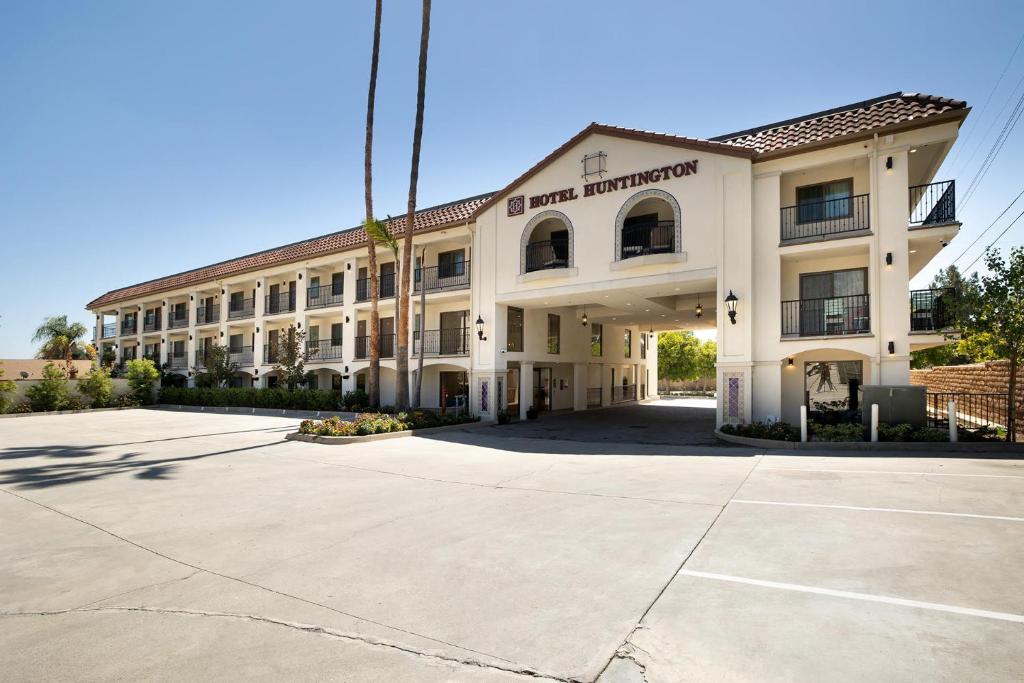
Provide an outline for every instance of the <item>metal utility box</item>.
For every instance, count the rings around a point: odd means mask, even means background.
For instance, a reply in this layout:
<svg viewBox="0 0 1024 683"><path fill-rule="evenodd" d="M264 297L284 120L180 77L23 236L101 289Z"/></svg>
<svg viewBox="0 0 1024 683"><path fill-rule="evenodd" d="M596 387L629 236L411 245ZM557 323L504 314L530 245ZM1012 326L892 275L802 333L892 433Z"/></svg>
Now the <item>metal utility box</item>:
<svg viewBox="0 0 1024 683"><path fill-rule="evenodd" d="M923 386L901 385L863 385L862 418L864 425L870 424L871 416L871 404L879 405L879 423L897 424L906 423L917 427L926 426L927 388Z"/></svg>

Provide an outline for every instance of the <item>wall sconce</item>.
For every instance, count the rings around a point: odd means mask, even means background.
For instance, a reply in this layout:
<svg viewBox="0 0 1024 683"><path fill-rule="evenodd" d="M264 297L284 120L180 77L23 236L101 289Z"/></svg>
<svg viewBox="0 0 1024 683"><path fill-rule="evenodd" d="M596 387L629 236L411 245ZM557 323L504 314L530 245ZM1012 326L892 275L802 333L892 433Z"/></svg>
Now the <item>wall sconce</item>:
<svg viewBox="0 0 1024 683"><path fill-rule="evenodd" d="M260 328L257 327L256 330L256 334L259 334L260 332Z"/></svg>
<svg viewBox="0 0 1024 683"><path fill-rule="evenodd" d="M194 301L194 296L192 295L190 295L190 301Z"/></svg>
<svg viewBox="0 0 1024 683"><path fill-rule="evenodd" d="M257 281L257 288L260 288L261 286L261 281Z"/></svg>
<svg viewBox="0 0 1024 683"><path fill-rule="evenodd" d="M349 323L350 322L350 318L347 314L345 317L345 323Z"/></svg>
<svg viewBox="0 0 1024 683"><path fill-rule="evenodd" d="M893 262L893 256L892 252L887 252L885 258L886 270L892 270Z"/></svg>
<svg viewBox="0 0 1024 683"><path fill-rule="evenodd" d="M890 355L896 354L895 353L895 342L893 341L889 341L888 344L888 351Z"/></svg>
<svg viewBox="0 0 1024 683"><path fill-rule="evenodd" d="M258 374L259 371L258 368L255 368L254 370L254 374Z"/></svg>
<svg viewBox="0 0 1024 683"><path fill-rule="evenodd" d="M787 360L787 366L791 368L794 367L794 358L792 357L788 357Z"/></svg>
<svg viewBox="0 0 1024 683"><path fill-rule="evenodd" d="M226 290L222 288L221 293L223 295L227 294L226 293Z"/></svg>
<svg viewBox="0 0 1024 683"><path fill-rule="evenodd" d="M731 324L736 325L736 310L738 299L731 289L725 300L728 310L728 314Z"/></svg>
<svg viewBox="0 0 1024 683"><path fill-rule="evenodd" d="M351 263L347 263L346 266L346 270L351 271L352 267L352 265Z"/></svg>
<svg viewBox="0 0 1024 683"><path fill-rule="evenodd" d="M349 366L345 365L344 367L344 371L347 375L349 372Z"/></svg>
<svg viewBox="0 0 1024 683"><path fill-rule="evenodd" d="M479 341L486 341L487 339L484 335L484 322L481 315L479 315L475 322L476 329Z"/></svg>
<svg viewBox="0 0 1024 683"><path fill-rule="evenodd" d="M141 306L142 305L138 306L138 310L140 310L140 311L144 308Z"/></svg>
<svg viewBox="0 0 1024 683"><path fill-rule="evenodd" d="M297 329L301 329L302 327L302 323L300 322L296 323Z"/></svg>
<svg viewBox="0 0 1024 683"><path fill-rule="evenodd" d="M301 280L303 279L303 275L304 274L300 273L298 275L298 280L302 281Z"/></svg>
<svg viewBox="0 0 1024 683"><path fill-rule="evenodd" d="M220 337L222 338L224 337L224 333L222 330L220 333Z"/></svg>
<svg viewBox="0 0 1024 683"><path fill-rule="evenodd" d="M893 156L888 156L886 160L885 166L887 175L891 175L893 171Z"/></svg>
<svg viewBox="0 0 1024 683"><path fill-rule="evenodd" d="M188 338L190 342L191 341L193 340L193 336L190 334Z"/></svg>

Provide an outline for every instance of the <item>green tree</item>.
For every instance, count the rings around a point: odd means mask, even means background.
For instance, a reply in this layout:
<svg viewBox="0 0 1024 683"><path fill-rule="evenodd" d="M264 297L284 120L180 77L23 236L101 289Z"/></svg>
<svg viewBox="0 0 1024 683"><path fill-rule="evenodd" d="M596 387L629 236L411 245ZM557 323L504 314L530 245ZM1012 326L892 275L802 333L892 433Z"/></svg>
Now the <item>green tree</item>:
<svg viewBox="0 0 1024 683"><path fill-rule="evenodd" d="M975 273L966 278L955 265L951 265L936 274L930 285L931 289L953 289L956 293L956 297L943 301L954 321L953 326L957 331L948 335L946 344L912 352L912 368L925 368L948 365L958 365L996 359L1000 357L992 346L990 335L983 333L974 333L965 329L964 322L969 316L977 302L981 289L979 275Z"/></svg>
<svg viewBox="0 0 1024 683"><path fill-rule="evenodd" d="M1016 419L1019 408L1016 404L1016 389L1019 364L1024 353L1024 253L1024 247L1013 247L1006 261L998 250L990 249L985 252L985 262L988 272L980 277L980 287L975 300L967 303L961 323L968 336L988 335L988 341L994 354L1009 361L1009 376L1007 417L1007 441L1013 441L1016 435Z"/></svg>
<svg viewBox="0 0 1024 683"><path fill-rule="evenodd" d="M658 369L659 379L672 380L689 380L699 378L698 362L700 355L700 343L693 333L688 332L669 332L660 334L658 340Z"/></svg>
<svg viewBox="0 0 1024 683"><path fill-rule="evenodd" d="M85 346L80 339L88 333L86 326L77 322L69 323L66 315L47 317L35 331L31 342L43 342L37 354L38 358L53 360L66 360L69 356L74 359L87 359L87 354Z"/></svg>
<svg viewBox="0 0 1024 683"><path fill-rule="evenodd" d="M205 387L227 387L231 379L239 369L239 364L232 362L229 348L213 342L204 352L204 363L205 371L197 375L196 381L198 386Z"/></svg>
<svg viewBox="0 0 1024 683"><path fill-rule="evenodd" d="M43 378L27 388L26 393L33 411L53 411L60 410L69 403L69 395L66 375L60 368L52 363L46 363L43 368L42 373Z"/></svg>
<svg viewBox="0 0 1024 683"><path fill-rule="evenodd" d="M108 405L113 394L113 383L108 368L93 364L91 370L83 377L78 380L78 392L92 400L90 405L94 408L101 408Z"/></svg>
<svg viewBox="0 0 1024 683"><path fill-rule="evenodd" d="M11 396L16 390L16 385L13 381L4 379L4 371L2 367L0 367L0 414L7 412L11 404L12 400Z"/></svg>
<svg viewBox="0 0 1024 683"><path fill-rule="evenodd" d="M133 393L139 402L143 404L148 404L152 402L152 391L154 383L159 379L160 373L151 359L144 358L129 361L127 365L127 379Z"/></svg>
<svg viewBox="0 0 1024 683"><path fill-rule="evenodd" d="M297 330L294 325L290 325L283 339L279 344L277 362L273 369L279 373L288 390L292 391L308 382L304 366L309 359L309 355L305 342L305 331Z"/></svg>
<svg viewBox="0 0 1024 683"><path fill-rule="evenodd" d="M696 363L696 369L698 377L704 382L704 388L706 391L708 382L713 380L716 376L717 354L717 345L715 341L711 340L705 340L700 346Z"/></svg>

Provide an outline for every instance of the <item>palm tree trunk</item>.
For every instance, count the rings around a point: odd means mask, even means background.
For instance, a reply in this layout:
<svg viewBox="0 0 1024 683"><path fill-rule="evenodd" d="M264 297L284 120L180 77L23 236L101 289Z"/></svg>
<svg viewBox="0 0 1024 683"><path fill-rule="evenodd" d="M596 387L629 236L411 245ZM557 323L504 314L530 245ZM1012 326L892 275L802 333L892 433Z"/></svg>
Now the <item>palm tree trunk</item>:
<svg viewBox="0 0 1024 683"><path fill-rule="evenodd" d="M420 265L421 278L420 307L420 338L419 351L417 355L417 373L413 406L417 408L421 407L421 394L425 345L425 332L426 318L425 311L426 295L425 278L426 246L421 248Z"/></svg>
<svg viewBox="0 0 1024 683"><path fill-rule="evenodd" d="M414 264L413 255L413 233L423 124L430 22L431 0L423 0L419 58L417 99L407 212L406 216L401 277L401 315L398 321L397 377L396 402L400 408L407 408L409 404L408 352L409 324L409 285L411 278L411 270ZM421 338L425 322L425 318L421 316Z"/></svg>
<svg viewBox="0 0 1024 683"><path fill-rule="evenodd" d="M368 91L364 159L364 181L366 222L373 221L372 180L372 148L374 113L375 93L379 60L382 7L382 0L376 0L374 30L369 87ZM371 305L370 318L370 359L367 389L370 405L379 405L379 374L380 370L379 349L379 285L375 244L371 236L367 235Z"/></svg>

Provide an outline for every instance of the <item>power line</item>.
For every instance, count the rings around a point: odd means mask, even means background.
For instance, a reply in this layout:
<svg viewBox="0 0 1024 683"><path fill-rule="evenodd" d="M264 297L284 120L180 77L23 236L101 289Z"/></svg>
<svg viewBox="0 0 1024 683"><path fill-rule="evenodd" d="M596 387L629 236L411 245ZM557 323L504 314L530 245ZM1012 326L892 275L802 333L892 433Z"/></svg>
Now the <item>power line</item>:
<svg viewBox="0 0 1024 683"><path fill-rule="evenodd" d="M961 208L965 207L967 203L973 196L977 188L992 165L1024 112L1024 92L1022 94L1011 113L982 164L969 185L961 204Z"/></svg>
<svg viewBox="0 0 1024 683"><path fill-rule="evenodd" d="M1003 217L1024 194L1024 189L1019 193L1010 204L1005 207L1002 211L963 251L957 258L953 260L954 264L965 256L968 251Z"/></svg>
<svg viewBox="0 0 1024 683"><path fill-rule="evenodd" d="M1009 69L1016 55L1024 41L1024 34L1022 34L1003 70L975 118L979 125L985 112L991 100ZM950 162L951 167L955 164L963 150L977 128L977 125L971 127L961 146L959 146L953 158ZM979 148L981 143L979 142Z"/></svg>
<svg viewBox="0 0 1024 683"><path fill-rule="evenodd" d="M968 271L987 251L990 248L1001 238L1005 235L1008 230L1024 215L1024 211L1022 211L1011 223L1007 225L1001 233L990 243L986 246L985 250L974 259L964 270L964 272Z"/></svg>

